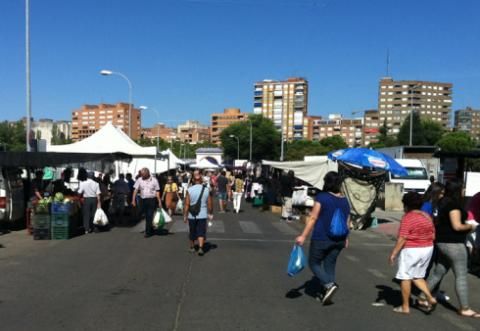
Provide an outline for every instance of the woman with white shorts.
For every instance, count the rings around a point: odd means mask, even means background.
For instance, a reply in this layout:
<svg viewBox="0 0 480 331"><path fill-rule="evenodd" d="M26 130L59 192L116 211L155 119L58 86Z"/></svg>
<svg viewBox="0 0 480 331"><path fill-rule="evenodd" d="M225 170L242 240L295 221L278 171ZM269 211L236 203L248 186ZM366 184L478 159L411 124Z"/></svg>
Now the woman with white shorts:
<svg viewBox="0 0 480 331"><path fill-rule="evenodd" d="M401 221L397 242L390 256L390 263L393 264L396 258L398 261L398 269L395 278L401 280L402 305L398 307L394 308L394 312L407 314L411 311L409 305L411 290L411 282L422 291L427 299L428 305L423 307L427 312L431 312L436 306L437 302L429 290L426 282L424 278L432 255L435 236L435 229L432 220L428 214L419 210L422 205L422 198L418 193L410 192L404 195L402 201L404 205L405 213Z"/></svg>

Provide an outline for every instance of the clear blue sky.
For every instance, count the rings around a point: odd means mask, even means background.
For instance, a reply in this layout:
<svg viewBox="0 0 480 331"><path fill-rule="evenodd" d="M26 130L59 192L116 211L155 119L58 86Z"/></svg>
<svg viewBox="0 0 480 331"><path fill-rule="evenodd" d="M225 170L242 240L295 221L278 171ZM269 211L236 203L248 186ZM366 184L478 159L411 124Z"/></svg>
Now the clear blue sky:
<svg viewBox="0 0 480 331"><path fill-rule="evenodd" d="M111 69L126 74L134 84L134 104L150 106L159 110L162 121L170 125L189 119L196 119L208 124L211 112L220 112L227 107L238 107L247 112L252 112L254 82L265 79L282 79L292 76L306 77L310 82L309 113L315 115L342 113L349 116L352 111L377 107L378 79L385 74L386 52L390 48L391 75L396 79L413 79L452 82L454 86L453 110L468 106L480 108L480 3L476 0L421 0L183 0L31 0L32 78L33 114L35 118L71 119L71 111L86 103L127 101L127 84L119 77L103 77L97 73L102 69ZM0 4L0 119L17 120L25 114L24 0L2 0ZM146 111L143 116L143 125L148 126L156 121L154 113Z"/></svg>

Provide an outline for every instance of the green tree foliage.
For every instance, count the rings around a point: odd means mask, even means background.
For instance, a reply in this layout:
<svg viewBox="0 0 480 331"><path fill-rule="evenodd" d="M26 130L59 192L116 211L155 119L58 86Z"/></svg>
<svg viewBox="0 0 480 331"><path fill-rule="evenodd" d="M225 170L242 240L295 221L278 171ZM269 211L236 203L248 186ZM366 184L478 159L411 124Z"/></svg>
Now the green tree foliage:
<svg viewBox="0 0 480 331"><path fill-rule="evenodd" d="M13 123L5 121L0 123L0 145L8 151L26 151L26 133L24 123L20 121Z"/></svg>
<svg viewBox="0 0 480 331"><path fill-rule="evenodd" d="M343 138L339 135L335 135L330 137L326 137L321 140L320 141L320 145L321 145L327 148L327 152L328 152L340 149L347 148L348 146Z"/></svg>
<svg viewBox="0 0 480 331"><path fill-rule="evenodd" d="M344 140L341 136L335 135L337 136L328 137L324 138L320 141L316 141L298 140L290 142L286 147L286 161L293 161L304 160L304 156L309 156L326 155L328 152L348 147Z"/></svg>
<svg viewBox="0 0 480 331"><path fill-rule="evenodd" d="M379 135L377 136L378 142L372 144L368 147L376 148L379 148L397 146L398 144L396 137L388 135L388 129L385 120L383 124L380 128L379 131Z"/></svg>
<svg viewBox="0 0 480 331"><path fill-rule="evenodd" d="M412 141L412 145L426 145L431 146L436 145L442 136L444 132L444 130L440 123L430 120L426 119L422 120L418 114L414 112L412 116L413 120ZM409 145L410 129L410 115L405 120L400 129L400 131L397 137L398 143L401 145Z"/></svg>
<svg viewBox="0 0 480 331"><path fill-rule="evenodd" d="M275 127L272 121L260 115L250 115L248 121L238 122L231 125L222 131L220 136L224 154L227 159L237 159L237 140L229 135L234 135L239 138L240 152L240 159L249 159L250 129L250 121L252 124L252 160L257 161L264 159L269 160L279 159L280 150L281 135Z"/></svg>
<svg viewBox="0 0 480 331"><path fill-rule="evenodd" d="M57 125L55 124L53 124L52 129L52 135L51 144L54 145L60 145L73 143L71 139L67 139L64 133L59 130ZM37 139L39 139L39 136L37 136Z"/></svg>
<svg viewBox="0 0 480 331"><path fill-rule="evenodd" d="M449 152L459 152L468 151L474 148L475 144L469 134L465 132L453 132L443 135L437 144L441 149L442 151Z"/></svg>

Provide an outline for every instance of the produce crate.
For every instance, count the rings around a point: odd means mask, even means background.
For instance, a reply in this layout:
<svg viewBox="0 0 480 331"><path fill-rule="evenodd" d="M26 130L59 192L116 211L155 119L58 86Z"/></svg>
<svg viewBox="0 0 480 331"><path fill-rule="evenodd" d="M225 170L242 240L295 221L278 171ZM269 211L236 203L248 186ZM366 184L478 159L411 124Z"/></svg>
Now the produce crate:
<svg viewBox="0 0 480 331"><path fill-rule="evenodd" d="M68 214L52 214L51 217L51 226L52 228L56 227L67 228L69 227L69 218L70 218Z"/></svg>
<svg viewBox="0 0 480 331"><path fill-rule="evenodd" d="M51 223L51 219L50 215L40 214L34 214L33 213L31 222L33 230L34 229L50 229Z"/></svg>
<svg viewBox="0 0 480 331"><path fill-rule="evenodd" d="M36 240L50 240L50 229L34 229L33 232L33 239Z"/></svg>
<svg viewBox="0 0 480 331"><path fill-rule="evenodd" d="M51 206L51 213L54 214L70 214L72 208L72 204L71 203L53 202Z"/></svg>
<svg viewBox="0 0 480 331"><path fill-rule="evenodd" d="M70 232L68 227L52 227L51 235L51 239L56 240L65 240L70 238Z"/></svg>

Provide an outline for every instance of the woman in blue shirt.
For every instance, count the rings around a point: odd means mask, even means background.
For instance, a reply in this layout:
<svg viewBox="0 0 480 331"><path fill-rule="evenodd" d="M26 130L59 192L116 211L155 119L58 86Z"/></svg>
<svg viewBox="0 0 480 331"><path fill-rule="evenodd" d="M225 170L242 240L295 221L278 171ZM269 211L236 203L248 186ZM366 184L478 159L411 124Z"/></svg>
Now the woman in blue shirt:
<svg viewBox="0 0 480 331"><path fill-rule="evenodd" d="M335 282L335 270L337 257L343 248L348 246L348 242L347 235L340 237L333 237L330 233L330 226L336 210L339 210L342 216L342 220L350 229L350 206L348 200L341 192L342 179L338 173L334 172L330 172L325 175L323 191L316 196L315 203L309 218L301 235L297 237L295 241L299 245L303 245L311 231L313 231L311 238L309 253L309 264L310 268L323 287L323 292L321 296L323 305L330 304L333 296L339 286Z"/></svg>
<svg viewBox="0 0 480 331"><path fill-rule="evenodd" d="M427 213L432 217L438 217L438 204L444 194L445 189L443 184L437 182L432 184L431 184L424 196L424 202L421 208L421 210Z"/></svg>

